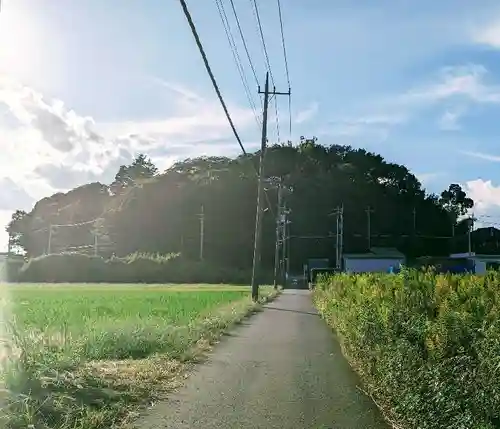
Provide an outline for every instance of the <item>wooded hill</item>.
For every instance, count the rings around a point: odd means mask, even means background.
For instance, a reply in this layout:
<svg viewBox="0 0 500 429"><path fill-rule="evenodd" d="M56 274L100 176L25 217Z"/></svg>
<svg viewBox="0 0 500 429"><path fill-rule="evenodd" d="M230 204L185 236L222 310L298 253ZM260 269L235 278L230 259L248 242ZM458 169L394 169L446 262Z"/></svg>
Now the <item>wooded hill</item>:
<svg viewBox="0 0 500 429"><path fill-rule="evenodd" d="M12 247L24 250L29 259L49 252L76 251L92 253L97 240L97 252L104 256L122 256L137 252L160 253L181 253L184 259L198 260L200 244L200 209L204 206L204 260L217 265L248 269L252 263L257 184L254 166L258 167L259 153L233 158L223 157L200 157L179 162L161 174L145 155L138 155L131 165L120 167L112 184L91 183L38 201L30 213L17 210L7 228ZM417 179L406 167L385 161L382 156L359 149L339 145L323 146L313 140L303 140L297 145L284 144L270 147L266 153L265 166L266 178L278 178L294 191L285 197L287 207L291 209L290 241L291 267L298 271L308 257L335 257L335 218L330 214L342 203L344 208L344 252L367 251L367 209L370 208L371 246L394 246L409 256L428 255L448 255L453 245L450 239L454 224L456 236L465 236L468 226L456 220L474 204L457 184L453 184L440 195L428 194ZM271 207L264 213L262 264L268 268L272 267L274 260L277 191L270 185L267 194Z"/></svg>

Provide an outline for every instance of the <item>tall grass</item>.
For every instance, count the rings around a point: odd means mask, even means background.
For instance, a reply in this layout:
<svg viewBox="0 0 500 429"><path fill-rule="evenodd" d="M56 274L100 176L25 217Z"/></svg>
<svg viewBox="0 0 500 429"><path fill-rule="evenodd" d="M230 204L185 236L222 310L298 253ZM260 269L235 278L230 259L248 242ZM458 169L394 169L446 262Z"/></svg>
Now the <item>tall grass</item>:
<svg viewBox="0 0 500 429"><path fill-rule="evenodd" d="M322 281L314 293L314 300L321 314L336 331L348 358L361 375L369 391L394 420L401 422L408 428L446 428L491 429L500 427L500 274L492 272L484 276L466 275L437 275L432 272L406 271L398 275L375 274L359 275L338 275Z"/></svg>
<svg viewBox="0 0 500 429"><path fill-rule="evenodd" d="M200 349L214 340L229 326L257 307L250 300L248 288L189 287L183 292L180 287L142 286L72 286L13 286L10 291L14 318L9 321L18 351L12 365L3 372L10 394L0 414L1 427L17 429L30 427L67 429L71 428L88 429L110 427L131 416L130 411L149 400L175 380L183 366L197 356Z"/></svg>

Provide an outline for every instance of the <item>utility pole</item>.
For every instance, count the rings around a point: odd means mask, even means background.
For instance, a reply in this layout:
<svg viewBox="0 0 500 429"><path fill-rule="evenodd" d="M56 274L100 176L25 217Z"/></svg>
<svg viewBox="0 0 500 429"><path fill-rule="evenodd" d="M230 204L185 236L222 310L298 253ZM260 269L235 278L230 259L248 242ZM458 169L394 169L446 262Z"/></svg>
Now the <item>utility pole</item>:
<svg viewBox="0 0 500 429"><path fill-rule="evenodd" d="M287 218L286 229L286 235L285 240L287 241L287 245L286 252L287 250L286 259L286 265L285 280L289 279L290 272L291 258L291 254L290 231L290 227L289 225L290 223Z"/></svg>
<svg viewBox="0 0 500 429"><path fill-rule="evenodd" d="M278 287L279 256L280 246L280 234L281 226L283 221L282 217L283 217L282 209L281 204L282 206L282 186L281 181L278 185L278 199L277 203L276 226L275 250L274 271L274 288L277 289Z"/></svg>
<svg viewBox="0 0 500 429"><path fill-rule="evenodd" d="M204 257L204 224L205 220L204 207L202 204L199 216L200 218L200 244L199 255L200 261L203 261Z"/></svg>
<svg viewBox="0 0 500 429"><path fill-rule="evenodd" d="M472 238L471 236L473 228L474 220L474 218L473 213L470 217L469 215L468 230L468 251L469 255L471 254L472 250Z"/></svg>
<svg viewBox="0 0 500 429"><path fill-rule="evenodd" d="M275 86L271 93L269 89L269 72L266 72L265 88L263 92L262 92L259 87L258 94L264 94L264 101L262 127L261 145L259 169L258 186L257 203L255 229L252 277L251 283L252 293L252 299L257 302L259 295L259 282L261 253L262 229L262 223L263 211L262 204L264 188L264 163L267 139L267 119L268 113L269 95L290 95L290 91L286 93L277 92Z"/></svg>
<svg viewBox="0 0 500 429"><path fill-rule="evenodd" d="M413 207L413 234L416 235L416 209L417 208Z"/></svg>
<svg viewBox="0 0 500 429"><path fill-rule="evenodd" d="M287 255L289 243L288 238L288 230L287 226L289 222L288 219L289 210L286 208L286 202L283 206L283 215L281 228L282 240L282 244L281 267L281 281L284 288L286 285L286 269Z"/></svg>
<svg viewBox="0 0 500 429"><path fill-rule="evenodd" d="M339 243L340 223L339 214L340 212L338 206L335 211L336 217L336 268L338 269L340 266L340 250Z"/></svg>
<svg viewBox="0 0 500 429"><path fill-rule="evenodd" d="M336 215L336 269L342 269L343 247L343 240L344 232L343 221L344 207L343 202L341 205L336 207L336 209L329 216Z"/></svg>
<svg viewBox="0 0 500 429"><path fill-rule="evenodd" d="M339 249L340 259L339 268L342 269L343 251L343 245L344 239L343 241L344 235L344 205L342 202L340 210L340 242Z"/></svg>
<svg viewBox="0 0 500 429"><path fill-rule="evenodd" d="M98 256L98 236L97 232L94 232L94 256Z"/></svg>
<svg viewBox="0 0 500 429"><path fill-rule="evenodd" d="M371 213L375 212L373 211L369 205L366 210L365 210L367 214L367 235L368 251L370 251L371 247Z"/></svg>
<svg viewBox="0 0 500 429"><path fill-rule="evenodd" d="M49 227L48 243L47 248L47 254L51 255L51 248L52 236L53 228L52 223Z"/></svg>

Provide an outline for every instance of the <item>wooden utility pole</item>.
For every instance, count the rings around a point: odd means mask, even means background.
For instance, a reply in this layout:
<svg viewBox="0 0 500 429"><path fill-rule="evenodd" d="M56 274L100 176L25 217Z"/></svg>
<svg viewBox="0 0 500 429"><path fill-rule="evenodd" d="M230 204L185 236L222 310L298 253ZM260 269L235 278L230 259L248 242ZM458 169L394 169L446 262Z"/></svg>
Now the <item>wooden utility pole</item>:
<svg viewBox="0 0 500 429"><path fill-rule="evenodd" d="M204 257L204 240L205 230L204 225L205 227L205 220L204 207L202 204L199 216L200 218L200 244L199 255L200 261L203 261Z"/></svg>
<svg viewBox="0 0 500 429"><path fill-rule="evenodd" d="M291 92L283 93L277 92L274 87L272 93L269 89L269 71L266 74L265 88L263 92L259 89L259 94L264 94L263 118L262 123L261 149L260 156L258 184L257 203L255 229L253 261L251 286L252 290L252 299L257 302L259 295L259 282L261 254L262 228L263 207L262 206L264 187L264 163L267 140L267 119L268 113L269 95L289 95Z"/></svg>

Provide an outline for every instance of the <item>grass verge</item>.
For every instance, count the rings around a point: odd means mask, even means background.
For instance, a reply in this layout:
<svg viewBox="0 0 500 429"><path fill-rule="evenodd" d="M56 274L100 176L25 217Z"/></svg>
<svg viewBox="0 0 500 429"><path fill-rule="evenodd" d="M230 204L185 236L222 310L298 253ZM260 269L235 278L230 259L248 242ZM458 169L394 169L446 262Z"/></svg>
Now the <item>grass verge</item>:
<svg viewBox="0 0 500 429"><path fill-rule="evenodd" d="M461 429L500 429L500 295L499 291L500 273L491 271L485 275L466 275L436 274L431 271L404 270L399 275L379 274L352 275L340 274L322 281L314 291L314 300L321 314L337 334L347 358L360 375L369 393L383 410L394 427L430 429L456 428Z"/></svg>
<svg viewBox="0 0 500 429"><path fill-rule="evenodd" d="M33 428L40 429L91 429L117 427L133 420L140 408L159 399L167 391L182 383L189 365L199 360L204 354L229 328L260 309L263 303L273 299L277 293L271 288L263 288L260 303L253 303L246 293L242 296L223 299L203 310L197 303L196 311L192 310L191 319L177 316L176 324L166 317L166 323L160 324L161 317L130 319L113 327L113 318L109 319L107 326L83 335L71 326L60 333L48 328L42 333L26 328L32 319L25 316L23 330L13 329L14 340L11 345L10 355L16 358L4 363L3 385L9 388L0 397L0 426L9 429ZM226 293L196 289L183 292L171 291L171 293L196 294L194 301L200 301L198 295ZM88 323L82 323L83 327L88 330Z"/></svg>

